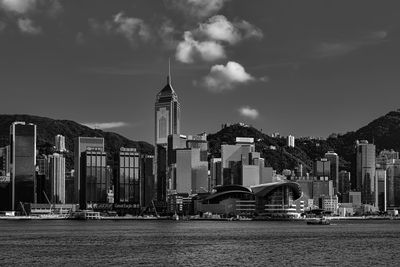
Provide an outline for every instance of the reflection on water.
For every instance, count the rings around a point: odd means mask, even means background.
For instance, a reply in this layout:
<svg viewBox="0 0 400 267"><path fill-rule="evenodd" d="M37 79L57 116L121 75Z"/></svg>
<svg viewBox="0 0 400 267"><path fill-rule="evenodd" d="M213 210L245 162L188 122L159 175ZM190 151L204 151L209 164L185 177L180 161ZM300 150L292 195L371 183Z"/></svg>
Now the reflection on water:
<svg viewBox="0 0 400 267"><path fill-rule="evenodd" d="M311 226L301 222L222 222L188 221L184 222L162 221L22 221L14 222L0 221L0 265L119 265L204 265L249 265L253 266L280 265L358 265L399 265L400 237L400 221L339 222L329 226Z"/></svg>

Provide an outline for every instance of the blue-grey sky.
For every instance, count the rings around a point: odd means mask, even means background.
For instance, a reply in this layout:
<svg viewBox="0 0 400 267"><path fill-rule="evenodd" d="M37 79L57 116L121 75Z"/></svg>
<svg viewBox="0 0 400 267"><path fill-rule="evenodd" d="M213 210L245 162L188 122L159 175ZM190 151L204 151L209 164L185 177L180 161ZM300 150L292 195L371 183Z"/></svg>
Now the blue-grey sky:
<svg viewBox="0 0 400 267"><path fill-rule="evenodd" d="M267 133L278 132L285 135L325 137L333 132L344 132L357 129L379 116L398 108L400 76L400 1L339 0L326 1L202 0L0 0L0 114L29 114L77 121L120 133L131 139L153 142L154 106L156 93L165 85L168 71L168 58L171 58L172 83L181 103L183 133L217 132L223 123L236 122L249 123Z"/></svg>

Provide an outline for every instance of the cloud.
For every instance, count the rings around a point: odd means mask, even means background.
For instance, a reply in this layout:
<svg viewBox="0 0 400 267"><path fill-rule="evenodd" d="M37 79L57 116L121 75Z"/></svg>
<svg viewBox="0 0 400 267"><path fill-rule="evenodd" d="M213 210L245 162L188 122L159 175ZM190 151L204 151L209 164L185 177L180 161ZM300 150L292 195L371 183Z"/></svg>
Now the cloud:
<svg viewBox="0 0 400 267"><path fill-rule="evenodd" d="M204 41L200 42L193 39L193 36L191 32L188 31L184 33L184 41L180 42L177 47L175 56L178 61L185 63L192 63L199 58L205 61L214 61L220 59L222 59L226 57L225 51L222 45L216 42L212 41Z"/></svg>
<svg viewBox="0 0 400 267"><path fill-rule="evenodd" d="M37 35L42 33L42 31L41 27L35 25L35 24L32 19L26 18L21 18L19 19L18 20L18 27L22 33L34 35Z"/></svg>
<svg viewBox="0 0 400 267"><path fill-rule="evenodd" d="M232 22L228 21L226 17L222 15L217 15L212 17L205 23L200 24L197 30L198 34L202 34L206 36L210 39L216 41L223 41L228 43L232 45L238 43L244 39L251 38L262 38L263 34L261 30L248 22L243 20L241 21Z"/></svg>
<svg viewBox="0 0 400 267"><path fill-rule="evenodd" d="M172 21L168 19L162 22L161 25L158 30L158 36L160 40L164 45L167 49L175 49L177 46L179 41L174 37L178 34L178 33Z"/></svg>
<svg viewBox="0 0 400 267"><path fill-rule="evenodd" d="M170 7L183 13L187 18L192 19L200 19L208 17L217 13L223 7L225 3L230 0L166 0L166 7Z"/></svg>
<svg viewBox="0 0 400 267"><path fill-rule="evenodd" d="M333 57L344 55L359 49L366 46L376 45L386 41L388 34L386 31L375 31L367 34L363 36L356 38L339 41L327 42L322 42L317 45L315 49L315 53L316 57L322 58Z"/></svg>
<svg viewBox="0 0 400 267"><path fill-rule="evenodd" d="M139 38L146 41L150 39L150 33L149 28L144 22L142 19L140 19L132 17L127 17L121 12L114 16L114 21L116 28L115 27L116 32L117 32L124 36L131 42L135 42L137 38Z"/></svg>
<svg viewBox="0 0 400 267"><path fill-rule="evenodd" d="M225 16L219 15L210 18L204 23L200 23L197 28L190 31L186 31L183 35L183 40L178 43L176 50L176 59L181 62L186 63L193 63L198 59L206 61L215 61L226 57L225 46L228 45L234 45L245 39L251 38L255 38L259 39L263 37L262 31L246 21L239 21L231 22L227 20Z"/></svg>
<svg viewBox="0 0 400 267"><path fill-rule="evenodd" d="M46 13L50 16L56 16L62 10L62 6L59 0L0 0L0 8L7 12L19 15L26 15L32 13Z"/></svg>
<svg viewBox="0 0 400 267"><path fill-rule="evenodd" d="M95 129L99 129L103 130L117 128L125 127L129 126L129 124L125 122L90 122L86 123L81 123L84 125L90 128Z"/></svg>
<svg viewBox="0 0 400 267"><path fill-rule="evenodd" d="M245 71L244 67L238 63L230 61L225 65L216 65L212 66L210 72L203 80L203 84L210 90L214 92L220 92L233 89L240 84L244 84L256 80L255 78Z"/></svg>
<svg viewBox="0 0 400 267"><path fill-rule="evenodd" d="M123 37L129 41L132 46L136 46L141 41L145 42L151 39L150 27L141 19L133 17L127 17L122 11L114 16L112 20L108 20L103 23L98 22L94 19L89 19L89 27L94 33L101 34L118 35Z"/></svg>
<svg viewBox="0 0 400 267"><path fill-rule="evenodd" d="M245 106L238 109L239 113L241 116L249 118L254 120L254 119L258 118L259 114L258 110L255 109L248 106Z"/></svg>
<svg viewBox="0 0 400 267"><path fill-rule="evenodd" d="M63 9L60 0L0 0L0 9L6 14L9 21L13 24L15 23L20 31L24 34L37 35L43 33L42 28L33 21L32 17L36 17L39 15L45 15L41 18L55 18Z"/></svg>
<svg viewBox="0 0 400 267"><path fill-rule="evenodd" d="M0 0L0 6L3 10L20 14L24 14L36 8L37 1L35 0Z"/></svg>

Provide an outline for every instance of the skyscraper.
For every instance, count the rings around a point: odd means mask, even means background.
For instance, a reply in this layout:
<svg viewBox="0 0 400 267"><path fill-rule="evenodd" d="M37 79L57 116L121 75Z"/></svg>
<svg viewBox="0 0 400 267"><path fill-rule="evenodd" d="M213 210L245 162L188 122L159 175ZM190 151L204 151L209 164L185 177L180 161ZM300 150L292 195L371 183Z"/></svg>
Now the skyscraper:
<svg viewBox="0 0 400 267"><path fill-rule="evenodd" d="M66 151L65 144L65 137L62 135L59 134L55 136L55 146L56 152L64 152Z"/></svg>
<svg viewBox="0 0 400 267"><path fill-rule="evenodd" d="M14 210L18 207L20 202L24 203L36 203L35 175L36 157L36 125L32 124L27 124L24 122L14 122L10 127L10 159L11 181L11 209Z"/></svg>
<svg viewBox="0 0 400 267"><path fill-rule="evenodd" d="M375 144L369 144L367 140L356 141L356 187L357 191L361 191L361 198L362 204L373 204L377 203L375 196L375 190L377 185L375 173L376 166L375 165L375 161L376 157L375 152Z"/></svg>
<svg viewBox="0 0 400 267"><path fill-rule="evenodd" d="M133 204L138 213L141 205L141 195L140 172L140 155L135 148L126 148L122 147L116 157L116 175L114 180L115 184L114 189L115 187L115 203L122 203Z"/></svg>
<svg viewBox="0 0 400 267"><path fill-rule="evenodd" d="M167 183L169 180L167 176L166 169L162 166L166 166L167 160L166 156L161 156L158 154L167 155L166 151L168 142L168 136L174 134L180 134L180 104L178 100L178 97L171 85L171 78L169 74L167 78L167 83L161 91L157 95L155 105L155 168L157 192L157 199L161 201L166 200L166 192Z"/></svg>
<svg viewBox="0 0 400 267"><path fill-rule="evenodd" d="M81 158L82 152L84 152L89 149L96 148L97 148L103 151L104 149L104 138L94 137L77 137L74 141L74 165L75 173L74 171L75 176L74 187L75 187L74 194L74 199L75 203L79 203L80 191L81 181L80 183L81 169Z"/></svg>
<svg viewBox="0 0 400 267"><path fill-rule="evenodd" d="M291 135L290 134L287 138L287 146L289 147L293 147L294 149L295 145L295 137Z"/></svg>
<svg viewBox="0 0 400 267"><path fill-rule="evenodd" d="M324 158L315 161L314 166L314 175L318 178L322 179L323 180L327 179L332 180L330 179L331 175L331 163L328 159Z"/></svg>
<svg viewBox="0 0 400 267"><path fill-rule="evenodd" d="M95 204L108 203L108 190L112 187L111 178L111 172L110 167L106 165L107 155L101 148L88 148L86 151L82 152L81 159L81 175L80 184L81 182L80 191L80 208L83 209L87 208L87 204Z"/></svg>
<svg viewBox="0 0 400 267"><path fill-rule="evenodd" d="M336 193L338 189L339 177L339 158L338 154L332 151L327 151L329 152L325 153L325 157L329 162L330 160L330 178L333 182L333 186Z"/></svg>
<svg viewBox="0 0 400 267"><path fill-rule="evenodd" d="M142 202L142 207L146 207L150 206L153 199L154 193L155 195L154 188L154 176L153 172L154 164L154 156L152 155L141 155L141 165L140 172L142 199L141 204Z"/></svg>
<svg viewBox="0 0 400 267"><path fill-rule="evenodd" d="M65 167L65 160L64 156L60 154L55 153L48 157L49 170L50 190L50 197L53 204L57 203L58 204L65 204Z"/></svg>

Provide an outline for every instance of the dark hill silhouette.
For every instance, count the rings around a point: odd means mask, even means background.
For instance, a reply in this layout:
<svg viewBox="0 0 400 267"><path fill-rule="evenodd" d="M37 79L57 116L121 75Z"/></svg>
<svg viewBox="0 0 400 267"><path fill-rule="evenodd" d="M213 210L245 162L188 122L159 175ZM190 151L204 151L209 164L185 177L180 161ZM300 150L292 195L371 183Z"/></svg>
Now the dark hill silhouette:
<svg viewBox="0 0 400 267"><path fill-rule="evenodd" d="M118 150L122 146L134 148L143 153L152 154L154 150L152 145L146 142L140 141L132 141L116 133L93 129L70 120L57 120L43 117L28 115L0 115L0 146L4 146L8 144L9 140L9 133L10 125L16 121L23 121L27 123L32 123L37 125L37 147L40 153L50 154L53 150L54 142L54 138L57 134L61 134L65 136L66 147L70 152L67 156L67 168L72 168L72 160L73 142L74 138L79 136L96 137L103 137L105 140L105 149L110 155Z"/></svg>

